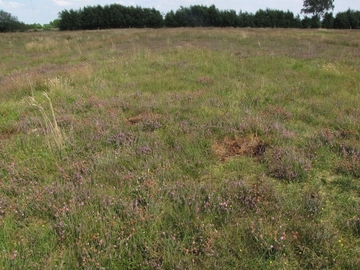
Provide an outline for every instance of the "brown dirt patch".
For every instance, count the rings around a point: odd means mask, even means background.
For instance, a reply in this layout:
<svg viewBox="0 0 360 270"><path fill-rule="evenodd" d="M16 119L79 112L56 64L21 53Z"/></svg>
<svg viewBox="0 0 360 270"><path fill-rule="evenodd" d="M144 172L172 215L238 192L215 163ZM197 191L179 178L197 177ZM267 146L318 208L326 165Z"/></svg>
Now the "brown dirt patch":
<svg viewBox="0 0 360 270"><path fill-rule="evenodd" d="M287 111L286 109L280 106L276 105L271 105L267 107L264 112L266 116L272 116L285 120L291 120L292 116L291 112Z"/></svg>
<svg viewBox="0 0 360 270"><path fill-rule="evenodd" d="M0 133L0 151L2 150L4 145L6 144L7 140L11 139L11 137L15 135L15 132L10 132L12 133Z"/></svg>
<svg viewBox="0 0 360 270"><path fill-rule="evenodd" d="M2 76L0 75L0 85L3 85L0 89L0 95L4 95L13 96L15 91L19 91L19 89L26 87L30 88L35 86L44 84L48 79L52 77L63 76L69 77L73 79L80 78L90 78L94 72L94 68L90 65L86 63L80 63L72 66L62 64L58 65L54 64L45 64L38 67L32 68L25 68L20 70L16 70L8 74Z"/></svg>
<svg viewBox="0 0 360 270"><path fill-rule="evenodd" d="M149 113L142 113L140 114L126 119L126 122L132 125L134 125L144 121L152 121L160 119L161 116L157 114Z"/></svg>
<svg viewBox="0 0 360 270"><path fill-rule="evenodd" d="M230 138L226 138L221 141L215 142L212 147L214 153L218 156L221 161L225 161L230 158L243 155L254 157L261 157L265 152L266 144L258 137L252 134L246 137L234 138L236 139Z"/></svg>
<svg viewBox="0 0 360 270"><path fill-rule="evenodd" d="M213 78L206 76L202 76L204 77L198 77L197 79L197 83L205 85L210 85L214 84L215 80Z"/></svg>

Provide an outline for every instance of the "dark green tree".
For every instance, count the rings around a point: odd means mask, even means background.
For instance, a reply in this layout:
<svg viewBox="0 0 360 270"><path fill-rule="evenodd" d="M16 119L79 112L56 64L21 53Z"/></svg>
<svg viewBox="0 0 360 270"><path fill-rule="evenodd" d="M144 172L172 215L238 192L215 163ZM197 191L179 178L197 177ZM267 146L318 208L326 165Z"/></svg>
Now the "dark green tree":
<svg viewBox="0 0 360 270"><path fill-rule="evenodd" d="M189 8L188 8L181 6L175 13L175 19L177 23L178 27L186 27L191 26L189 19L189 15L190 13Z"/></svg>
<svg viewBox="0 0 360 270"><path fill-rule="evenodd" d="M255 27L255 18L254 14L246 12L244 12L240 11L239 16L239 26L242 27Z"/></svg>
<svg viewBox="0 0 360 270"><path fill-rule="evenodd" d="M348 29L350 28L350 24L348 16L346 12L340 12L338 13L337 13L335 18L334 21L334 28L339 29Z"/></svg>
<svg viewBox="0 0 360 270"><path fill-rule="evenodd" d="M319 17L322 17L325 12L329 10L333 10L334 8L334 0L304 0L303 5L303 10L302 8L301 12L307 14L312 14Z"/></svg>
<svg viewBox="0 0 360 270"><path fill-rule="evenodd" d="M271 23L270 18L268 14L265 10L259 9L255 14L255 23L257 27L271 27Z"/></svg>
<svg viewBox="0 0 360 270"><path fill-rule="evenodd" d="M141 8L137 6L137 7L132 6L128 8L128 14L127 19L129 27L141 28L145 26L143 21L143 17L142 10Z"/></svg>
<svg viewBox="0 0 360 270"><path fill-rule="evenodd" d="M296 18L292 12L288 10L285 14L284 12L283 22L281 27L288 28L295 28L300 27L300 21L299 23L297 16Z"/></svg>
<svg viewBox="0 0 360 270"><path fill-rule="evenodd" d="M360 11L356 11L349 9L348 8L347 13L346 11L349 20L350 26L353 29L360 29Z"/></svg>
<svg viewBox="0 0 360 270"><path fill-rule="evenodd" d="M320 16L317 15L313 15L311 19L311 28L321 28L321 23Z"/></svg>
<svg viewBox="0 0 360 270"><path fill-rule="evenodd" d="M231 23L231 21L234 21L234 14L237 22L237 17L236 13L233 14L233 11L219 11L213 4L209 7L201 5L194 5L189 7L180 7L174 14L173 10L166 14L165 19L165 25L169 27L208 27L212 26L217 27L224 26L223 23L229 26L237 23Z"/></svg>
<svg viewBox="0 0 360 270"><path fill-rule="evenodd" d="M179 26L176 19L175 14L173 10L172 10L166 14L165 17L165 26L168 27L177 27Z"/></svg>
<svg viewBox="0 0 360 270"><path fill-rule="evenodd" d="M299 14L294 18L294 19L292 27L297 28L302 28L302 21Z"/></svg>
<svg viewBox="0 0 360 270"><path fill-rule="evenodd" d="M163 18L160 12L154 8L144 8L143 11L143 22L144 26L154 28L159 28L164 26L164 23Z"/></svg>
<svg viewBox="0 0 360 270"><path fill-rule="evenodd" d="M95 15L94 19L95 19L94 25L96 29L101 29L105 28L105 19L106 19L103 13L103 7L100 5L96 5L98 6L93 7L93 10Z"/></svg>
<svg viewBox="0 0 360 270"><path fill-rule="evenodd" d="M220 11L221 19L221 26L224 27L238 27L239 25L239 19L237 15L235 10L226 10L224 11Z"/></svg>
<svg viewBox="0 0 360 270"><path fill-rule="evenodd" d="M90 6L86 6L81 10L81 14L82 28L85 29L95 29L96 25L96 15L94 11L94 8Z"/></svg>
<svg viewBox="0 0 360 270"><path fill-rule="evenodd" d="M301 27L304 28L311 28L312 24L312 21L310 17L306 16L301 20Z"/></svg>
<svg viewBox="0 0 360 270"><path fill-rule="evenodd" d="M191 26L196 27L206 26L210 26L209 18L208 13L208 9L206 6L198 5L193 5L195 6L190 6L190 11L189 18L191 22Z"/></svg>
<svg viewBox="0 0 360 270"><path fill-rule="evenodd" d="M129 25L126 20L128 9L127 7L117 4L111 4L110 7L111 27L114 28L122 28L129 27Z"/></svg>
<svg viewBox="0 0 360 270"><path fill-rule="evenodd" d="M323 28L332 29L334 26L334 20L333 13L325 13L324 18L323 16L322 26Z"/></svg>
<svg viewBox="0 0 360 270"><path fill-rule="evenodd" d="M19 30L21 24L18 20L17 17L14 16L9 13L2 10L0 10L0 32L9 32L17 30Z"/></svg>
<svg viewBox="0 0 360 270"><path fill-rule="evenodd" d="M269 9L263 10L261 9L256 12L254 17L255 21L255 25L258 27L278 27L282 28L299 27L299 23L297 18L295 18L293 13L289 11L275 10ZM238 15L241 16L242 14Z"/></svg>
<svg viewBox="0 0 360 270"><path fill-rule="evenodd" d="M220 12L215 6L216 5L211 5L211 6L207 8L207 20L208 26L218 27L221 26L222 20Z"/></svg>
<svg viewBox="0 0 360 270"><path fill-rule="evenodd" d="M110 6L109 5L105 5L103 8L102 15L103 17L102 28L111 28L112 20L113 19L111 15L112 15Z"/></svg>
<svg viewBox="0 0 360 270"><path fill-rule="evenodd" d="M82 29L82 25L81 10L77 11L76 11L72 9L68 10L64 10L60 12L59 13L59 29L62 30L77 30Z"/></svg>
<svg viewBox="0 0 360 270"><path fill-rule="evenodd" d="M350 9L349 9L345 12L341 12L337 13L335 18L334 21L334 28L341 29L360 29L360 11L354 11Z"/></svg>

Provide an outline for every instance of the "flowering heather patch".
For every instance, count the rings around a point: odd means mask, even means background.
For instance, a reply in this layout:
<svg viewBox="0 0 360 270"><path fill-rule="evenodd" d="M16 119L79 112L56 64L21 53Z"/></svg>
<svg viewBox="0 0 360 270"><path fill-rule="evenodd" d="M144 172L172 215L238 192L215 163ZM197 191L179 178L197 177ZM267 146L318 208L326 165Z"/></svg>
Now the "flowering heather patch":
<svg viewBox="0 0 360 270"><path fill-rule="evenodd" d="M161 122L157 119L153 119L149 118L151 119L145 119L143 122L143 131L145 131L152 132L157 130L161 128L162 126Z"/></svg>
<svg viewBox="0 0 360 270"><path fill-rule="evenodd" d="M111 135L107 138L106 142L113 145L118 147L120 146L127 145L131 145L133 144L135 140L135 136L133 134L129 133L120 132L116 133L118 134Z"/></svg>
<svg viewBox="0 0 360 270"><path fill-rule="evenodd" d="M291 146L284 147L275 147L268 150L265 154L265 160L268 167L269 174L274 177L283 180L291 181L304 179L311 168L311 160L308 159L303 151Z"/></svg>
<svg viewBox="0 0 360 270"><path fill-rule="evenodd" d="M257 251L268 260L274 259L278 256L286 255L286 251L290 246L292 241L296 240L298 236L298 232L288 232L288 230L285 226L281 225L270 230L264 226L265 221L261 218L255 221L252 221L248 229L249 231L249 236L253 239L249 240Z"/></svg>
<svg viewBox="0 0 360 270"><path fill-rule="evenodd" d="M215 83L213 82L215 82L213 78L206 76L201 77L197 78L197 83L204 85L210 85Z"/></svg>
<svg viewBox="0 0 360 270"><path fill-rule="evenodd" d="M348 147L344 145L340 145L339 147L340 147L343 159L340 161L336 168L336 171L344 174L348 174L355 177L360 177L360 150L352 147Z"/></svg>

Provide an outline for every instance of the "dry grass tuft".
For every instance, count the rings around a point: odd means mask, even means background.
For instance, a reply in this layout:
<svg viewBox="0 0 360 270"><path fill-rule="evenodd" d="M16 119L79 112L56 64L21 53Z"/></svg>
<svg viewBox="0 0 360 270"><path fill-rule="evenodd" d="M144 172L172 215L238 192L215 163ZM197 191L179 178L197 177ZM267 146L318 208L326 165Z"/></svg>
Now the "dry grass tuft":
<svg viewBox="0 0 360 270"><path fill-rule="evenodd" d="M63 90L68 90L70 86L70 79L59 76L57 76L57 77L49 79L48 80L46 83L47 86L52 90L60 90L65 91Z"/></svg>
<svg viewBox="0 0 360 270"><path fill-rule="evenodd" d="M95 69L91 64L85 62L69 67L67 67L65 71L66 75L67 76L71 78L71 79L75 81L79 79L80 78L89 80L94 77L93 76L95 72Z"/></svg>
<svg viewBox="0 0 360 270"><path fill-rule="evenodd" d="M49 104L49 108L50 112L46 112L45 108L36 101L34 97L29 97L30 101L29 104L39 110L43 118L43 127L44 133L46 136L46 140L49 147L52 151L55 147L58 151L59 150L63 149L65 146L65 136L61 130L58 125L51 99L50 98L46 92L42 93L47 100L48 100Z"/></svg>
<svg viewBox="0 0 360 270"><path fill-rule="evenodd" d="M58 42L55 40L51 38L39 38L39 39L29 42L25 45L26 50L32 52L41 52L50 50L54 49L58 47Z"/></svg>

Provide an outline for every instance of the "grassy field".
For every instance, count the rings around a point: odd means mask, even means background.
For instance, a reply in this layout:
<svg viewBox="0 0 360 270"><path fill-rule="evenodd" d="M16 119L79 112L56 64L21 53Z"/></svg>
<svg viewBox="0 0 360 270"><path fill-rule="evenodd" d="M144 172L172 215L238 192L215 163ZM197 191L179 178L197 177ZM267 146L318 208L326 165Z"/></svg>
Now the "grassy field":
<svg viewBox="0 0 360 270"><path fill-rule="evenodd" d="M7 33L0 36L0 268L9 269L360 269L360 31L198 28L194 29L135 29L75 32Z"/></svg>

